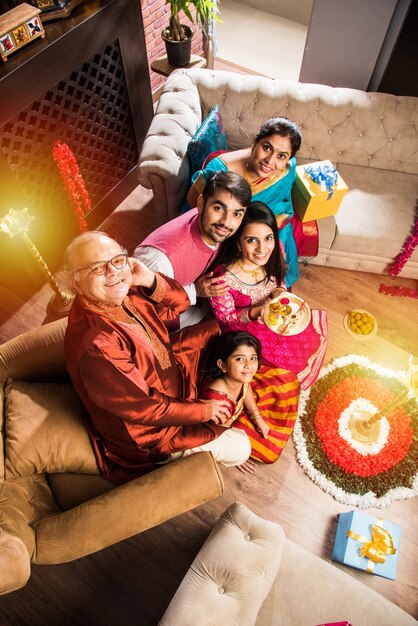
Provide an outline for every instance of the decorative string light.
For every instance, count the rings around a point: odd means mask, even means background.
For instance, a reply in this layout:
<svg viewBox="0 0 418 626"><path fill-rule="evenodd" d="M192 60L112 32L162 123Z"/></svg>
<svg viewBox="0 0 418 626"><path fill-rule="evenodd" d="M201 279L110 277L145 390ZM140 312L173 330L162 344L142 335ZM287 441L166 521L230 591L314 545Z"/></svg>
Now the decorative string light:
<svg viewBox="0 0 418 626"><path fill-rule="evenodd" d="M71 202L78 227L81 233L85 232L89 230L85 217L91 209L91 202L82 176L79 171L78 165L74 155L68 145L57 140L54 145L53 152L53 157Z"/></svg>

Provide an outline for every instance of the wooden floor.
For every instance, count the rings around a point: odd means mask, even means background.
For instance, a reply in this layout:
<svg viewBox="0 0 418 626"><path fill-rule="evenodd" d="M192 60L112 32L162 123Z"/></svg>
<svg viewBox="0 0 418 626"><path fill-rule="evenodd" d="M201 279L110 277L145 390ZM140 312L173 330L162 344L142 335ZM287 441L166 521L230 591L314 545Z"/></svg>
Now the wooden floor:
<svg viewBox="0 0 418 626"><path fill-rule="evenodd" d="M133 538L75 562L54 566L33 566L31 579L25 588L0 598L0 624L19 626L134 626L156 626L192 560L220 515L232 503L239 500L260 515L281 524L289 538L330 562L338 514L351 509L340 504L314 484L303 472L296 460L293 442L289 441L279 461L272 466L260 466L255 477L245 476L236 469L224 470L225 493L216 500ZM301 277L294 290L313 307L323 307L329 311L329 346L326 360L351 353L366 355L385 366L404 370L409 353L417 353L417 300L384 296L377 291L381 282L415 286L415 281L320 267L301 267ZM371 510L403 526L397 581L391 581L336 565L418 618L417 571L417 524L418 499L396 502L383 511ZM107 220L103 227L131 251L157 225L151 193L139 187ZM49 319L44 310L51 293L47 285L29 303L22 303L18 313L0 325L1 342ZM343 328L343 315L355 306L368 309L377 317L380 332L372 339L363 343L350 337ZM3 318L8 304L2 299Z"/></svg>

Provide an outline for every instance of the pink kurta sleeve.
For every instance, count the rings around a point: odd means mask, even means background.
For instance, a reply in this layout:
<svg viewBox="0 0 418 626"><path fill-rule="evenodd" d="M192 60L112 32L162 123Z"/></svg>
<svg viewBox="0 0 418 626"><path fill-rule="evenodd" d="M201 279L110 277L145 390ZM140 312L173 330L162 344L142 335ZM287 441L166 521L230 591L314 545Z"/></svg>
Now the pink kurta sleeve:
<svg viewBox="0 0 418 626"><path fill-rule="evenodd" d="M211 306L214 314L221 324L232 324L238 322L246 322L250 321L249 314L249 307L236 307L236 300L234 296L234 290L230 288L228 292L220 296L212 297L209 300ZM215 270L214 274L219 276L223 274L226 279L227 277L222 271L221 266Z"/></svg>
<svg viewBox="0 0 418 626"><path fill-rule="evenodd" d="M238 321L238 314L235 305L235 301L230 291L220 296L210 298L210 304L216 318L223 323L227 322Z"/></svg>

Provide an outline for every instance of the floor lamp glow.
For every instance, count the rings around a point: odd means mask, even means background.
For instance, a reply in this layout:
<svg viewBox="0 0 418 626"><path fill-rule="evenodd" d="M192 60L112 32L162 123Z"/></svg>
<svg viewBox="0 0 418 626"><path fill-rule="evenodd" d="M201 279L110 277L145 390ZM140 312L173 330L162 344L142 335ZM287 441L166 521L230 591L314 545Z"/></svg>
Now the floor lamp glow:
<svg viewBox="0 0 418 626"><path fill-rule="evenodd" d="M28 208L21 210L10 209L8 213L0 219L0 230L12 238L17 235L21 237L30 253L40 268L47 281L54 292L54 294L50 300L47 307L48 312L62 317L68 314L74 298L74 294L61 289L53 276L49 270L47 265L33 243L30 239L27 234L30 222L35 218L28 214Z"/></svg>

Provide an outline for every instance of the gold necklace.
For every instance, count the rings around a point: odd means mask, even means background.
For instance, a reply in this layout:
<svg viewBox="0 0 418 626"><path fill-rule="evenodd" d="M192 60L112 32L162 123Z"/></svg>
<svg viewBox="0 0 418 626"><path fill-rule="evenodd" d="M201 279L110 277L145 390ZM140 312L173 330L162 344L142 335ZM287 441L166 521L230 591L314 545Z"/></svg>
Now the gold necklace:
<svg viewBox="0 0 418 626"><path fill-rule="evenodd" d="M286 175L288 171L288 167L284 168L281 172L272 172L269 176L265 177L260 177L253 181L252 182L249 178L250 167L250 163L248 160L244 168L244 178L250 185L255 187L262 182L270 179L276 177L278 181Z"/></svg>
<svg viewBox="0 0 418 626"><path fill-rule="evenodd" d="M248 175L249 164L248 161L244 167L244 179L250 184L251 184L249 180Z"/></svg>
<svg viewBox="0 0 418 626"><path fill-rule="evenodd" d="M249 161L248 161L245 166L244 169L244 179L251 185L249 186L257 184L258 181L262 179L259 178L254 181L250 181L249 176L250 167L249 165Z"/></svg>
<svg viewBox="0 0 418 626"><path fill-rule="evenodd" d="M255 268L257 269L252 270L248 270L244 268L243 264L241 263L239 259L237 259L237 264L244 273L252 275L254 278L255 279L256 279L258 274L264 267L265 266L259 266Z"/></svg>

